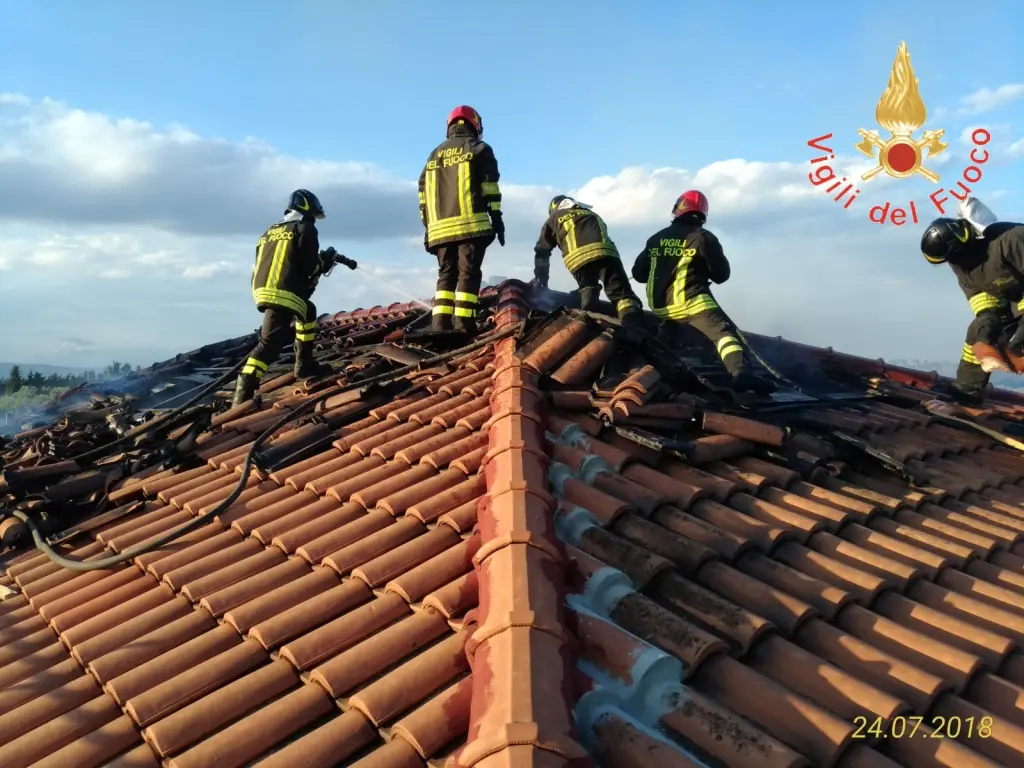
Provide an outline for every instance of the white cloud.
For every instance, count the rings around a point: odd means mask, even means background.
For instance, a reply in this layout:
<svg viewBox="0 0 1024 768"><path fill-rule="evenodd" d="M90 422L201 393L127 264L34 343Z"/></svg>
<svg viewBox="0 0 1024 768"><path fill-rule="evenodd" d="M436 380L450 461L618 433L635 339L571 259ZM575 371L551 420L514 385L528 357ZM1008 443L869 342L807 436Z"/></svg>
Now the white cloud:
<svg viewBox="0 0 1024 768"><path fill-rule="evenodd" d="M1009 157L1016 158L1024 157L1024 138L1021 138L1011 144L1008 148L1007 153Z"/></svg>
<svg viewBox="0 0 1024 768"><path fill-rule="evenodd" d="M202 137L176 125L163 130L143 122L84 112L53 102L0 94L0 263L6 292L0 306L0 329L44 306L31 341L0 332L0 359L41 359L38 338L55 340L48 353L76 364L116 358L142 364L252 330L260 322L247 285L255 238L282 209L282 193L299 186L315 189L328 211L320 241L360 261L355 275L342 268L322 280L314 298L321 312L424 298L433 293L437 261L423 250L413 181L394 177L374 164L288 157L255 138L236 143ZM865 184L859 177L875 163L852 152L856 137L832 138L836 179L855 179L862 192L848 211L808 179L815 151L798 141L786 161L766 162L731 157L694 169L632 167L585 181L569 193L594 206L606 219L628 267L650 233L667 223L670 208L681 190L700 187L712 200L709 227L719 235L733 264L733 279L715 293L746 328L875 356L955 358L969 314L948 270L926 268L916 252L920 225L880 226L867 222L868 208L889 199L899 208L916 199L922 224L934 214L926 197L936 188L922 179L903 181L880 175ZM554 189L543 184L503 184L509 243L489 249L483 274L532 277L532 247ZM969 147L958 142L928 164L962 165ZM555 263L552 287L573 288L573 278ZM920 318L938 304L951 307L924 331ZM73 348L58 341L73 336L91 343ZM24 202L45 199L44 208ZM1010 147L1008 129L999 139Z"/></svg>
<svg viewBox="0 0 1024 768"><path fill-rule="evenodd" d="M225 261L217 261L212 263L188 266L182 271L182 276L189 279L193 279L211 277L221 273L238 271L239 265L233 262Z"/></svg>
<svg viewBox="0 0 1024 768"><path fill-rule="evenodd" d="M994 89L984 87L960 99L957 114L964 115L975 115L990 111L1010 103L1024 95L1024 83L1015 83L1011 84L1005 84Z"/></svg>

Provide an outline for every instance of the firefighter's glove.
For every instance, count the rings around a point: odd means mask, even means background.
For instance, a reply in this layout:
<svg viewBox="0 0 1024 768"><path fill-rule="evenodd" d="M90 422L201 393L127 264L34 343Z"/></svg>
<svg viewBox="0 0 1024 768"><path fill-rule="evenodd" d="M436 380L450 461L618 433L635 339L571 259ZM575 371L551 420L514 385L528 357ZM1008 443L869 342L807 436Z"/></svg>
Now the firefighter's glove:
<svg viewBox="0 0 1024 768"><path fill-rule="evenodd" d="M340 254L336 254L334 258L334 262L347 267L351 270L355 270L357 267L357 263L356 261L345 256Z"/></svg>
<svg viewBox="0 0 1024 768"><path fill-rule="evenodd" d="M493 211L490 213L491 223L499 243L503 247L505 244L505 224L504 226L502 215L500 211Z"/></svg>
<svg viewBox="0 0 1024 768"><path fill-rule="evenodd" d="M1024 346L1024 317L1019 321L1015 331L1008 342L1008 349L1015 351L1021 351Z"/></svg>
<svg viewBox="0 0 1024 768"><path fill-rule="evenodd" d="M328 275L335 265L335 258L338 254L332 246L318 253L318 275Z"/></svg>
<svg viewBox="0 0 1024 768"><path fill-rule="evenodd" d="M537 287L546 289L548 287L550 266L549 265L549 260L535 257L534 272L534 278L531 284Z"/></svg>

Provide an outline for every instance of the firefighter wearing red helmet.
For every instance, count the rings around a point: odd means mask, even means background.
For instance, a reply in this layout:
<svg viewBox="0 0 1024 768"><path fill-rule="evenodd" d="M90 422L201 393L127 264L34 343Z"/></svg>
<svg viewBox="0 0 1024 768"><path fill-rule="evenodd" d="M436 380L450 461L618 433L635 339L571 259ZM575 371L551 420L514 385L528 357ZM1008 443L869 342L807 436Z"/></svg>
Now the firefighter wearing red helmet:
<svg viewBox="0 0 1024 768"><path fill-rule="evenodd" d="M920 248L925 259L934 266L948 262L975 316L968 328L955 381L934 388L966 406L980 404L991 375L982 368L973 348L975 343L1018 349L1024 344L1024 224L998 221L988 208L976 198L968 197L961 203L957 217L942 217L931 222L923 233Z"/></svg>
<svg viewBox="0 0 1024 768"><path fill-rule="evenodd" d="M691 190L680 195L673 207L671 224L651 237L633 265L631 276L640 283L646 283L648 304L654 314L662 320L666 331L673 331L676 324L687 324L698 330L713 343L737 390L763 393L772 390L771 384L750 373L748 358L735 325L718 304L710 290L710 283L722 284L731 276L731 267L716 236L704 228L709 209L707 197L701 191Z"/></svg>
<svg viewBox="0 0 1024 768"><path fill-rule="evenodd" d="M432 329L438 331L454 329L470 333L475 333L482 264L486 249L496 239L503 247L505 230L502 220L498 165L491 147L482 141L483 125L481 117L471 106L459 106L450 113L447 123L447 138L432 151L420 175L418 184L420 216L425 229L424 246L438 261L438 275L432 313Z"/></svg>

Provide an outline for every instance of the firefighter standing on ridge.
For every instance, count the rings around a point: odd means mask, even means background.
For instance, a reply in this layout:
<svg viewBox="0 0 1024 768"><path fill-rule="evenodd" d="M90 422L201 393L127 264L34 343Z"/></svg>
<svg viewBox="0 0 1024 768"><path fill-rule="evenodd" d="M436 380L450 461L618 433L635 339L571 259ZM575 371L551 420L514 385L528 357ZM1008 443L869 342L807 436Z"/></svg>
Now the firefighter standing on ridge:
<svg viewBox="0 0 1024 768"><path fill-rule="evenodd" d="M559 247L566 267L577 282L582 310L596 310L602 284L620 319L625 327L637 327L642 317L642 306L632 290L615 243L609 238L605 222L590 207L564 195L557 195L549 203L549 215L542 228L535 247L534 284L544 288L548 286L551 254L555 245Z"/></svg>
<svg viewBox="0 0 1024 768"><path fill-rule="evenodd" d="M706 195L696 190L689 190L680 196L673 207L671 224L651 237L633 265L632 277L639 282L646 283L648 304L656 316L668 323L685 323L694 327L715 344L719 356L733 380L734 389L766 394L775 388L769 383L755 376L750 372L746 353L733 322L719 306L710 292L710 283L722 284L732 275L730 265L716 236L703 228L710 207Z"/></svg>
<svg viewBox="0 0 1024 768"><path fill-rule="evenodd" d="M946 388L946 393L964 405L980 404L990 377L982 368L972 346L979 341L996 347L1020 348L1024 343L1024 223L1000 222L978 199L969 197L961 204L958 218L942 217L931 222L922 236L921 251L926 260L933 265L949 263L975 316L968 328L955 381Z"/></svg>
<svg viewBox="0 0 1024 768"><path fill-rule="evenodd" d="M295 374L298 379L320 375L329 369L314 359L314 345L317 327L317 314L315 306L310 300L320 277L329 273L336 264L343 264L351 269L358 267L356 262L339 254L332 247L320 252L316 220L325 218L325 213L319 200L311 191L299 189L293 192L284 216L267 230L258 242L252 278L253 297L259 311L263 313L263 321L258 343L250 354L237 378L233 404L238 405L252 398L260 381L286 342L294 323Z"/></svg>
<svg viewBox="0 0 1024 768"><path fill-rule="evenodd" d="M431 152L418 181L420 216L425 228L424 246L438 261L438 275L432 313L432 331L454 330L475 334L482 264L486 249L496 239L504 247L505 230L502 218L498 165L491 147L481 140L483 129L482 118L471 106L459 106L450 113L447 122L447 138Z"/></svg>

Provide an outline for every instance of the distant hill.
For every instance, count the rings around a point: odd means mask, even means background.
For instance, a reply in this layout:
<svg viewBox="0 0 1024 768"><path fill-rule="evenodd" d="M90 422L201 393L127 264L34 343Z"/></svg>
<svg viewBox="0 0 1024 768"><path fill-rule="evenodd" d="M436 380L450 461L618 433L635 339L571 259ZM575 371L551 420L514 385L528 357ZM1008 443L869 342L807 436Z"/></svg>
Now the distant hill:
<svg viewBox="0 0 1024 768"><path fill-rule="evenodd" d="M23 376L27 376L30 372L37 372L45 376L56 374L58 375L79 374L84 372L89 369L84 367L62 366L43 364L12 363L4 362L0 362L0 378L6 379L9 376L11 368L15 365L19 366Z"/></svg>

